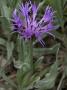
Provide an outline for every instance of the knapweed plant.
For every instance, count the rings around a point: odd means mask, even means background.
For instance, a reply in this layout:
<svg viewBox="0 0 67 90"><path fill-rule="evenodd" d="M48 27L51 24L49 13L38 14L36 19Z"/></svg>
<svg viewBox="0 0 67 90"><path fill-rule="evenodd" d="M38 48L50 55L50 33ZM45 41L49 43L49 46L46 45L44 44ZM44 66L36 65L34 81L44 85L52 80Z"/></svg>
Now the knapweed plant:
<svg viewBox="0 0 67 90"><path fill-rule="evenodd" d="M23 88L27 88L25 87L25 83L22 80L22 78L25 73L29 73L29 71L32 75L35 71L34 68L35 68L34 66L33 55L33 45L32 38L36 38L39 43L44 47L45 47L45 42L43 41L43 37L41 37L45 34L47 34L52 35L50 31L55 29L56 27L53 22L54 20L54 15L55 13L52 7L48 5L44 10L44 15L40 18L38 18L38 15L39 11L38 13L39 8L34 2L33 5L31 1L24 3L22 3L19 7L19 8L14 10L12 15L12 19L13 31L14 32L18 33L19 38L20 37L23 48L23 49L21 53L23 57L22 58L21 65L22 63L21 67L20 72L24 73L20 76L21 82L19 85L20 85L19 88L21 88L22 86L23 90L27 90Z"/></svg>

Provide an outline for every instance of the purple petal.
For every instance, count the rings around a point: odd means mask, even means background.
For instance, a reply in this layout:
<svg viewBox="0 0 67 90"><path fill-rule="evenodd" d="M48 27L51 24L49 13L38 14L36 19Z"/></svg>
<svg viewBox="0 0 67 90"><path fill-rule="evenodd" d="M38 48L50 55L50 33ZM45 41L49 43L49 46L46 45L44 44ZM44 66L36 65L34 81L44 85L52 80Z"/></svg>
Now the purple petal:
<svg viewBox="0 0 67 90"><path fill-rule="evenodd" d="M20 28L22 25L22 21L19 17L18 15L17 17L17 10L15 9L12 16L13 18L14 23Z"/></svg>
<svg viewBox="0 0 67 90"><path fill-rule="evenodd" d="M32 5L33 16L33 20L35 20L37 13L37 8L35 4Z"/></svg>

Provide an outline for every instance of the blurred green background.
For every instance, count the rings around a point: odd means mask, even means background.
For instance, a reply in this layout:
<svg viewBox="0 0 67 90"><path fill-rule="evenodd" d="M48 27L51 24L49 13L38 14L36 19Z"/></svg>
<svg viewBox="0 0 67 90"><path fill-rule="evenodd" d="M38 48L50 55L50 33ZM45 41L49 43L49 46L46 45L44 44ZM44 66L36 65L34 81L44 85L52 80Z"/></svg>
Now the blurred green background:
<svg viewBox="0 0 67 90"><path fill-rule="evenodd" d="M27 63L25 67L22 62L23 62L23 56L25 59L25 57L27 58L29 54L29 53L25 51L27 51L28 47L31 48L31 47L26 45L20 38L21 37L18 37L17 33L13 33L12 30L11 19L12 13L14 9L19 7L19 6L23 1L24 3L29 0L0 0L0 90L67 90L67 0L32 0L30 1L37 3L35 4L39 5L40 10L39 11L38 18L39 18L43 15L43 11L47 5L49 5L53 7L53 8L56 12L56 18L55 23L59 26L57 30L51 31L51 32L55 37L55 38L51 36L44 34L43 39L46 44L46 45L44 48L40 45L38 41L33 39L32 41L33 43L33 63L34 64L30 63L33 67L33 73L30 71L24 72L21 67L22 67L27 70ZM27 53L28 54L24 57L23 53ZM30 55L31 55L31 51L30 50ZM28 59L27 61L24 62L28 62ZM31 58L31 56L29 57Z"/></svg>

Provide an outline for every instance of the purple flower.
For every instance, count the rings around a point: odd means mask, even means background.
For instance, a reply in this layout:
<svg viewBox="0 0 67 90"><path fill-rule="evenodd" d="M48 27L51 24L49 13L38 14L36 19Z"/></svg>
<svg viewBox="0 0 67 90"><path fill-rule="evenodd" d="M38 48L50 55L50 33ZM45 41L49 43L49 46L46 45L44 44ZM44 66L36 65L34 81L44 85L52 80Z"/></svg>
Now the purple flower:
<svg viewBox="0 0 67 90"><path fill-rule="evenodd" d="M36 16L37 16L38 11L38 7L34 4L31 3L31 0L28 4L26 1L26 4L23 4L23 2L21 6L20 4L19 10L17 10L15 9L13 13L12 17L14 28L15 29L16 27L16 31L23 37L21 38L28 39L32 38L33 34L37 39L38 41L39 39L39 41L43 46L44 44L44 43L42 39L42 35L45 33L50 33L48 32L54 29L53 20L54 16L54 12L52 8L53 7L47 6L46 8L43 16L41 20L38 21Z"/></svg>

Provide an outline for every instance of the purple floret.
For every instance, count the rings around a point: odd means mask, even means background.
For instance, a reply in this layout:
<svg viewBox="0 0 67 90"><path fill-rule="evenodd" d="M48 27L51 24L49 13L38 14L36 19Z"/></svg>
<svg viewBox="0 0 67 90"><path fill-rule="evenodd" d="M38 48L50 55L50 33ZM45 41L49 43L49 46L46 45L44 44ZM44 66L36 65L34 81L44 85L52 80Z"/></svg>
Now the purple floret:
<svg viewBox="0 0 67 90"><path fill-rule="evenodd" d="M24 4L22 3L19 8L19 10L17 10L15 9L12 16L13 20L14 24L13 22L14 28L16 28L16 31L23 37L21 38L28 39L32 38L32 36L35 36L38 41L43 45L44 45L44 43L42 39L42 35L45 33L50 33L48 32L54 29L53 20L54 16L54 12L52 8L53 7L47 6L46 8L43 16L42 19L41 18L38 22L37 19L36 15L37 17L38 7L34 4L30 3L32 2L27 3L27 2ZM16 24L17 27L15 27Z"/></svg>

